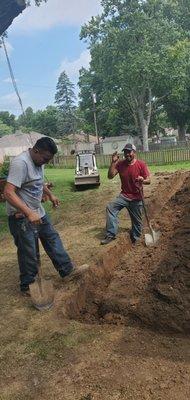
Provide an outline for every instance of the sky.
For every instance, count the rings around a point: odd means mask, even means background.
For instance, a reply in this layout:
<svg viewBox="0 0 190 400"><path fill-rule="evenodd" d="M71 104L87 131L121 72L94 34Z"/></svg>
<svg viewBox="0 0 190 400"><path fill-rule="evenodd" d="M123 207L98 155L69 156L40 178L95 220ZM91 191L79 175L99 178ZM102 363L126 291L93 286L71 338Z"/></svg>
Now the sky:
<svg viewBox="0 0 190 400"><path fill-rule="evenodd" d="M87 44L79 39L80 30L82 25L101 12L100 0L49 0L39 7L35 7L32 0L32 5L25 10L13 22L11 26L7 29L8 36L5 40L6 45L12 67L24 108L31 106L34 111L41 109L45 109L46 106L54 104L54 100L58 78L61 72L65 71L72 83L76 84L76 95L78 90L77 86L79 70L82 66L88 68L90 60L90 56ZM0 111L8 111L18 116L21 112L18 100L12 86L10 78L7 64L3 49L0 49Z"/></svg>

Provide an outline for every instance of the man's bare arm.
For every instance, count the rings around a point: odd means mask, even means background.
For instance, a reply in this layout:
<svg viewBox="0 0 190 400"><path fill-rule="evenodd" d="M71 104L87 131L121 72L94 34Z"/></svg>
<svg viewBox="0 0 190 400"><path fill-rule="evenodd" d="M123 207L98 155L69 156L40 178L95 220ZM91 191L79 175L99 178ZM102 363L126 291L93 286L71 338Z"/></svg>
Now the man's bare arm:
<svg viewBox="0 0 190 400"><path fill-rule="evenodd" d="M150 176L149 175L146 179L141 176L137 176L139 177L135 180L141 184L145 185L149 185L151 182Z"/></svg>
<svg viewBox="0 0 190 400"><path fill-rule="evenodd" d="M113 153L112 157L111 164L108 171L108 179L111 179L115 177L118 173L118 171L116 167L119 160L119 156L117 152Z"/></svg>
<svg viewBox="0 0 190 400"><path fill-rule="evenodd" d="M55 196L54 195L48 188L44 183L43 189L43 193L48 196L49 199L52 203L54 207L58 207L60 204L60 200Z"/></svg>

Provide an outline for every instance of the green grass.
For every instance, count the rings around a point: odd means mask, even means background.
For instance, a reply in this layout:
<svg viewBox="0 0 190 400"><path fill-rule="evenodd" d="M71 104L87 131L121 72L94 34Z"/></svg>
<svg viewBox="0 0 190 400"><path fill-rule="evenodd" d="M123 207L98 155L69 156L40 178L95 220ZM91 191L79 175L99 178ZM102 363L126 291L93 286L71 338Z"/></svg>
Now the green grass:
<svg viewBox="0 0 190 400"><path fill-rule="evenodd" d="M65 169L51 168L47 168L45 172L48 180L53 182L54 186L53 192L60 199L62 204L64 208L72 206L73 203L77 204L83 199L87 199L88 192L84 191L74 191L74 169ZM173 164L158 166L150 166L150 170L152 173L161 172L173 172L179 170L190 170L190 162L182 162ZM0 203L0 240L8 234L8 229L7 218L5 208L5 203ZM103 168L105 169L100 169L101 181L101 188L107 185L107 168ZM52 216L54 222L56 222L55 214L56 213L52 211L52 207L50 203L45 203L45 208L48 213Z"/></svg>
<svg viewBox="0 0 190 400"><path fill-rule="evenodd" d="M79 322L72 321L64 332L65 333L55 332L50 334L37 339L31 340L27 343L24 352L26 354L35 354L38 360L45 360L49 359L50 360L55 357L60 360L60 356L62 357L67 349L72 349L76 347L80 344L86 344L97 338L97 332L90 329L83 328Z"/></svg>
<svg viewBox="0 0 190 400"><path fill-rule="evenodd" d="M152 173L161 172L172 172L180 170L190 170L190 161L184 161L186 162L181 162L170 164L165 165L149 166L149 168Z"/></svg>
<svg viewBox="0 0 190 400"><path fill-rule="evenodd" d="M53 169L47 169L45 175L47 180L53 183L54 187L52 192L58 197L61 202L61 206L65 211L69 207L71 207L73 203L77 204L82 200L86 201L87 193L95 189L88 189L88 192L83 190L81 191L75 190L74 183L74 169ZM52 206L50 202L46 202L44 206L46 210L51 216L54 222L56 222L56 211L52 210ZM107 169L101 171L101 184L106 186L107 176Z"/></svg>

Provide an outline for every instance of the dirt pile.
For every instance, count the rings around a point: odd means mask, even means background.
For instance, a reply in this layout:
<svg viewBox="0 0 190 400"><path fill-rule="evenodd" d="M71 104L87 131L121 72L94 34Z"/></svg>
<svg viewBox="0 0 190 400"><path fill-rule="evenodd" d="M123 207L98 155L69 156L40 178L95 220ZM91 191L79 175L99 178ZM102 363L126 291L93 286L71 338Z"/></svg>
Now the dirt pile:
<svg viewBox="0 0 190 400"><path fill-rule="evenodd" d="M189 200L190 194L190 178L188 173L177 173L164 176L161 181L158 176L157 186L154 194L150 196L147 191L146 198L151 218L154 218L155 227L162 231L162 236L156 247L146 248L143 241L133 248L126 234L120 234L118 240L103 249L91 266L88 272L73 288L72 296L70 289L65 294L63 303L63 295L59 292L58 305L64 314L73 318L80 318L90 321L98 321L117 324L123 323L128 324L138 321L153 328L177 331L190 331L190 208Z"/></svg>
<svg viewBox="0 0 190 400"><path fill-rule="evenodd" d="M190 204L189 200L190 196L190 178L188 178L180 190L176 192L169 202L165 207L163 214L160 220L160 224L163 228L163 238L159 248L157 248L153 259L153 263L156 267L146 288L134 310L134 314L138 316L143 321L152 326L190 332Z"/></svg>

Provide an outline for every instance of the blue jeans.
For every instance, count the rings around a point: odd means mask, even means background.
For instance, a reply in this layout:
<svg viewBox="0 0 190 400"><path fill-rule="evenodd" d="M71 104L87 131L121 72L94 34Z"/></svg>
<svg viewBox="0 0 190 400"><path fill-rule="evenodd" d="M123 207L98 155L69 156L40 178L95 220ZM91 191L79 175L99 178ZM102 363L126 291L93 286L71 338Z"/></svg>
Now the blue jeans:
<svg viewBox="0 0 190 400"><path fill-rule="evenodd" d="M142 201L137 200L133 200L131 201L121 194L115 199L115 200L107 205L106 212L106 236L110 237L114 237L117 235L118 227L118 214L124 207L128 210L131 220L132 225L131 230L131 236L136 240L140 238L142 229Z"/></svg>
<svg viewBox="0 0 190 400"><path fill-rule="evenodd" d="M50 258L54 266L62 277L69 275L73 268L72 262L68 254L64 248L61 240L58 234L52 225L47 214L42 219L42 224L36 225L30 223L27 218L21 218L17 219L14 215L9 217L9 225L10 231L14 238L15 245L17 246L17 253L20 272L20 286L22 291L27 290L28 286L35 280L35 277L38 272L38 257L36 245L36 241L39 237L42 244L46 252Z"/></svg>

